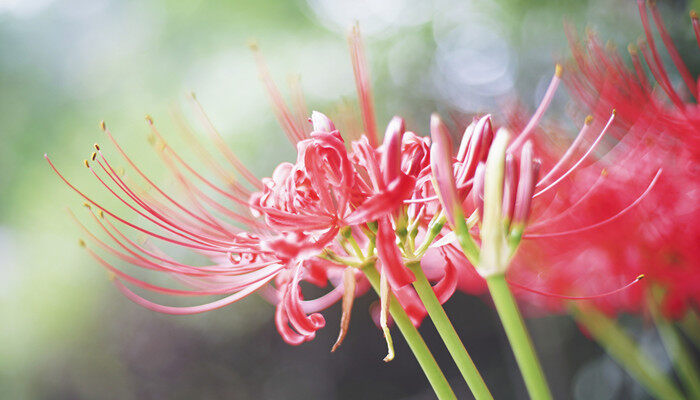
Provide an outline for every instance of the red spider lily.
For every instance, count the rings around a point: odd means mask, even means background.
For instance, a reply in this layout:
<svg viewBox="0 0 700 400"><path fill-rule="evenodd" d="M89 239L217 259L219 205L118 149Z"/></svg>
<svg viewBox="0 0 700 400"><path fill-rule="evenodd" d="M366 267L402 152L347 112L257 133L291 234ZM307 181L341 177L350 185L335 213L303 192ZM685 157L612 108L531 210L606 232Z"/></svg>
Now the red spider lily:
<svg viewBox="0 0 700 400"><path fill-rule="evenodd" d="M620 197L625 203L617 203L615 208L606 208L604 213L589 214L581 205L595 206L592 193L605 193L599 182L587 182L587 177L616 174L608 164L615 164L614 154L623 154L622 148L631 145L642 153L646 152L635 142L621 142L615 152L602 161L594 162L594 154L611 128L616 117L614 113L596 135L591 137L592 118L586 118L586 122L569 149L556 159L550 159L551 150L543 152L546 163L534 158L535 146L526 138L535 132L562 74L561 68L557 67L550 89L530 121L520 129L520 134L509 144L503 160L500 197L499 218L503 227L503 252L506 258L513 256L522 238L526 240L521 253L512 261L513 282L526 282L528 290L560 298L591 298L604 293L587 291L571 286L551 286L543 287L529 277L518 272L533 260L526 260L530 248L545 247L553 257L565 262L566 247L551 246L551 240L585 246L589 236L599 235L604 226L624 220L624 216L644 203L659 179L661 173L659 160L648 160L646 169L635 174L628 174L630 181ZM450 139L446 134L434 135L433 156L433 173L448 216L454 210L463 215L473 215L469 230L477 242L484 233L478 222L487 220L483 213L486 166L485 159L481 158L472 169L473 174L467 176L470 190L459 193L459 186L454 182L461 166L451 155L450 145L440 144L443 137ZM433 246L443 246L454 253L457 236L450 232ZM463 285L483 289L483 285L467 269L461 268L470 278L462 278ZM648 187L640 188L635 183L643 176L648 176ZM626 273L626 282L638 276L642 272L638 269ZM484 275L504 271L478 270ZM538 180L541 164L545 165L543 177ZM581 279L591 279L588 274L579 271ZM473 132L473 123L466 131L465 137ZM604 291L606 293L621 286L618 280L615 287ZM582 219L578 213L593 217ZM542 271L533 266L532 271ZM581 148L587 140L588 146ZM458 265L465 265L462 259Z"/></svg>
<svg viewBox="0 0 700 400"><path fill-rule="evenodd" d="M409 200L435 196L431 182L429 140L406 130L403 119L396 117L388 124L382 145L378 141L368 75L359 34L356 28L349 39L365 133L348 145L331 120L317 111L310 114L311 130L306 127L304 99L299 92L294 97L294 113L287 106L270 77L261 55L255 51L263 81L283 130L297 149L296 163L280 163L269 178L257 179L226 145L194 96L190 97L199 120L232 168L220 165L196 138L188 124L177 114L176 119L192 149L210 170L200 173L174 150L147 116L152 142L159 156L181 190L177 196L154 182L126 153L103 123L101 127L120 155L146 185L145 190L116 169L97 144L85 167L121 204L144 221L135 223L86 195L64 177L46 156L47 161L60 178L83 198L103 235L96 235L78 221L91 243L116 260L141 269L166 273L190 289L175 289L148 283L90 248L86 251L111 273L115 286L131 300L151 310L172 314L193 314L221 308L258 291L276 306L275 323L284 341L294 345L313 339L316 331L326 324L319 312L342 299L343 318L335 350L347 332L354 297L366 291L370 285L358 269L376 261L382 280L381 326L387 330L388 291L393 293L416 325L427 313L410 284L416 279L405 265L407 258L423 256L428 249L428 228L438 209L437 204ZM457 281L457 273L446 252L439 250L438 264L426 266L426 273L436 284L434 290L443 303L453 294ZM150 301L131 288L175 296L201 296L222 295L226 297L196 306L167 306ZM152 242L179 246L210 259L209 265L194 265L180 262ZM317 299L305 299L299 286L302 280L331 290ZM135 241L120 225L150 237L145 241ZM415 239L425 241L416 255Z"/></svg>
<svg viewBox="0 0 700 400"><path fill-rule="evenodd" d="M685 91L673 86L666 67L662 62L651 30L647 6L640 0L639 8L646 41L629 47L633 66L628 68L613 48L604 49L592 33L582 48L569 30L577 73L566 74L566 82L580 100L599 118L604 109L614 105L617 111L616 124L609 132L620 141L595 163L603 168L600 173L592 172L578 177L592 189L574 190L558 200L567 206L569 217L575 210L580 223L602 218L609 210L624 207L630 200L627 193L637 186L637 177L652 174L657 167L663 167L664 172L655 189L635 206L636 218L619 219L612 230L600 229L581 233L583 240L576 242L547 238L521 252L524 261L513 272L513 279L547 290L583 293L610 290L634 274L643 273L647 278L645 287L662 288L664 293L663 308L667 317L681 318L689 307L697 308L700 303L700 266L697 255L697 245L700 241L700 230L697 223L700 219L700 181L698 159L700 144L700 107L691 98L697 99L698 79L690 74L668 34L655 4L649 3L652 18L664 45L685 87ZM610 313L625 311L638 312L646 309L645 291L640 288L595 301L598 307ZM548 219L543 224L558 226L566 230L573 228L560 219ZM557 309L562 306L556 299L532 299ZM659 86L653 89L644 69L644 62ZM539 263L555 265L544 273L541 269L525 267ZM696 14L691 12L694 30L697 26ZM553 255L553 248L569 256ZM588 279L591 270L598 279Z"/></svg>

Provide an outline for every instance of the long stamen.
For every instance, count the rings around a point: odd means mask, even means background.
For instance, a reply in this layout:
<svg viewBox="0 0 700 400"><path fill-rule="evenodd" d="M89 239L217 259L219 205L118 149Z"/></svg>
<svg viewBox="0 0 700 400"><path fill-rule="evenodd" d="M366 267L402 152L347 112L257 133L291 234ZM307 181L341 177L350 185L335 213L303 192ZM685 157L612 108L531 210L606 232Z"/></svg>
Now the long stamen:
<svg viewBox="0 0 700 400"><path fill-rule="evenodd" d="M556 186L561 182L582 164L586 159L603 137L606 133L611 125L615 117L615 111L613 110L610 118L604 127L601 132L582 157L565 173L545 188L534 194L533 198L538 197Z"/></svg>
<svg viewBox="0 0 700 400"><path fill-rule="evenodd" d="M162 223L136 208L113 190L93 169L85 160L85 164L90 171L107 190L115 197L133 211L139 215L163 229L167 231L190 241L204 245L218 245L223 246L227 244L224 242L219 242L211 238L204 237L192 232L188 232L175 224L172 228L163 223Z"/></svg>
<svg viewBox="0 0 700 400"><path fill-rule="evenodd" d="M604 220L597 223L579 228L566 231L558 232L534 234L525 234L524 238L530 239L561 236L578 233L597 228L618 219L640 203L648 194L653 188L657 182L663 170L659 169L645 191L629 205L614 215Z"/></svg>
<svg viewBox="0 0 700 400"><path fill-rule="evenodd" d="M624 291L633 286L643 279L645 277L642 273L641 275L637 276L633 281L617 289L604 293L594 295L586 296L576 296L564 295L547 292L542 291L530 288L526 286L507 280L507 283L512 286L529 292L545 296L550 297L569 300L588 300L597 299L613 295Z"/></svg>
<svg viewBox="0 0 700 400"><path fill-rule="evenodd" d="M698 17L698 13L694 10L690 10L690 16L695 34L698 45L700 48L700 21Z"/></svg>
<svg viewBox="0 0 700 400"><path fill-rule="evenodd" d="M561 64L557 64L555 67L555 72L552 78L543 98L535 112L523 130L511 144L508 149L508 151L513 152L527 140L536 127L549 106L559 85L563 71Z"/></svg>
<svg viewBox="0 0 700 400"><path fill-rule="evenodd" d="M359 25L356 24L352 29L348 39L352 64L361 112L366 133L370 143L375 148L379 145L379 141L376 127L370 80L369 71L365 57L364 47L360 36Z"/></svg>
<svg viewBox="0 0 700 400"><path fill-rule="evenodd" d="M170 113L174 121L179 129L178 130L203 163L209 167L215 174L233 190L246 198L250 196L251 191L239 183L237 179L233 173L224 169L220 164L216 162L213 156L198 139L192 128L185 119L182 110L178 107L174 107Z"/></svg>
<svg viewBox="0 0 700 400"><path fill-rule="evenodd" d="M698 97L696 82L691 75L686 65L683 61L679 53L664 24L655 1L650 1L649 4L655 24L658 30L666 48L673 62L693 97L697 99Z"/></svg>
<svg viewBox="0 0 700 400"><path fill-rule="evenodd" d="M539 186L543 184L549 179L556 173L557 173L563 164L569 160L571 156L573 156L575 150L583 139L588 131L593 120L593 117L589 115L585 118L584 125L579 132L575 139L565 153L559 160L541 180L536 184Z"/></svg>
<svg viewBox="0 0 700 400"><path fill-rule="evenodd" d="M256 43L251 43L249 46L253 53L260 78L264 85L273 107L273 110L280 124L291 143L294 144L304 139L306 135L303 129L303 125L299 121L295 119L292 113L287 106L272 78L266 63Z"/></svg>
<svg viewBox="0 0 700 400"><path fill-rule="evenodd" d="M667 93L671 99L678 107L682 109L682 101L674 89L660 58L655 43L649 22L648 17L645 0L638 0L638 6L647 42L653 59L653 63L658 71L658 76L663 84L662 87L666 88ZM647 60L647 63L651 66L651 60ZM643 54L645 54L643 47Z"/></svg>
<svg viewBox="0 0 700 400"><path fill-rule="evenodd" d="M95 206L107 214L124 224L134 229L146 234L162 240L186 247L202 250L223 253L227 252L225 249L183 242L163 236L136 225L125 220L102 206L83 193L75 186L68 181L58 170L46 154L44 156L50 166L59 177L62 180L74 191L88 202L86 205L88 206L91 204Z"/></svg>
<svg viewBox="0 0 700 400"><path fill-rule="evenodd" d="M262 184L259 179L254 176L241 162L235 155L231 149L227 146L221 135L215 127L199 102L195 97L194 93L190 93L189 97L201 122L212 137L217 147L225 157L239 173L255 187L260 191L262 188Z"/></svg>
<svg viewBox="0 0 700 400"><path fill-rule="evenodd" d="M229 305L242 299L261 288L278 274L273 274L255 284L249 286L238 292L224 298L203 305L184 307L176 307L157 304L138 295L125 286L119 279L114 278L113 283L124 295L135 303L145 308L161 313L177 315L185 315L201 313L217 309Z"/></svg>

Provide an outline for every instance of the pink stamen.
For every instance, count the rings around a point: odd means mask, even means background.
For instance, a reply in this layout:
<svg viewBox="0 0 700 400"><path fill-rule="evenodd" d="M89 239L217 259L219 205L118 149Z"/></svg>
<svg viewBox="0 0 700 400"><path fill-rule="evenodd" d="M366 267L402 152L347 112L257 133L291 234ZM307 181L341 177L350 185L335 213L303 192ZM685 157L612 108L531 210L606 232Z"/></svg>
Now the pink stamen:
<svg viewBox="0 0 700 400"><path fill-rule="evenodd" d="M562 72L562 67L558 63L555 68L555 72L542 100L540 104L526 126L510 145L508 151L513 152L527 140L536 127L549 106L553 98L557 88L561 80Z"/></svg>
<svg viewBox="0 0 700 400"><path fill-rule="evenodd" d="M97 207L105 213L111 216L122 223L141 232L162 240L186 247L208 251L223 253L227 251L220 248L205 246L183 242L166 237L140 227L121 218L105 208L84 194L67 180L58 170L46 154L44 156L50 166L59 177L62 180L74 191L89 203Z"/></svg>
<svg viewBox="0 0 700 400"><path fill-rule="evenodd" d="M113 281L115 285L124 295L135 303L150 310L162 313L176 315L187 315L205 312L221 308L238 301L256 291L266 284L277 275L273 274L255 284L249 286L238 292L224 298L202 305L186 307L176 307L157 304L138 295L129 289L117 279Z"/></svg>
<svg viewBox="0 0 700 400"><path fill-rule="evenodd" d="M657 50L649 22L645 0L638 0L638 6L647 42L653 59L653 63L658 72L657 80L659 79L672 101L681 109L683 109L683 102L675 91L667 74ZM652 63L647 57L644 48L642 48L642 52L651 70Z"/></svg>
<svg viewBox="0 0 700 400"><path fill-rule="evenodd" d="M606 224L614 221L625 214L641 202L653 188L662 172L662 169L659 169L645 191L629 205L614 215L607 219L594 224L571 230L559 232L534 234L526 234L522 237L530 239L562 236L586 231L597 228Z"/></svg>
<svg viewBox="0 0 700 400"><path fill-rule="evenodd" d="M583 156L565 173L545 188L534 194L533 198L538 197L551 189L555 187L581 165L586 159L603 137L606 133L611 125L615 117L614 109L610 118L604 127L601 132Z"/></svg>
<svg viewBox="0 0 700 400"><path fill-rule="evenodd" d="M230 148L226 144L218 130L216 129L201 105L193 94L190 94L189 98L190 98L201 122L212 137L217 147L236 170L258 190L262 189L262 182L252 174L238 159Z"/></svg>
<svg viewBox="0 0 700 400"><path fill-rule="evenodd" d="M690 13L691 20L697 43L700 49L700 20L699 20L697 12L695 10L691 10Z"/></svg>
<svg viewBox="0 0 700 400"><path fill-rule="evenodd" d="M592 122L593 118L592 116L587 116L583 126L579 132L575 139L562 157L558 161L550 170L537 184L539 186L543 185L546 182L556 173L560 171L559 170L574 154L575 149L576 149L583 139L588 131Z"/></svg>
<svg viewBox="0 0 700 400"><path fill-rule="evenodd" d="M655 2L656 1L650 2L650 7L654 21L666 48L673 62L689 90L692 96L696 99L698 98L696 83L682 59L673 41L667 31Z"/></svg>
<svg viewBox="0 0 700 400"><path fill-rule="evenodd" d="M372 100L371 84L370 82L369 71L365 57L365 53L359 30L359 25L354 25L348 38L349 46L359 103L362 115L364 127L371 146L375 148L379 145L379 141L376 127L374 111Z"/></svg>
<svg viewBox="0 0 700 400"><path fill-rule="evenodd" d="M514 287L537 294L549 297L571 300L588 300L601 298L616 294L625 290L626 290L634 285L644 278L644 275L642 274L629 283L624 286L609 292L594 295L586 296L575 296L563 295L547 292L542 291L530 288L520 284L507 280L508 284Z"/></svg>
<svg viewBox="0 0 700 400"><path fill-rule="evenodd" d="M273 110L283 130L292 144L295 144L307 137L303 128L304 125L294 118L282 97L270 74L268 67L257 45L253 43L250 47L253 53L259 74L273 107Z"/></svg>
<svg viewBox="0 0 700 400"><path fill-rule="evenodd" d="M178 107L171 110L172 117L177 126L179 131L187 142L197 155L200 160L212 170L222 181L227 183L233 191L246 198L250 196L251 191L240 184L234 174L224 169L220 164L216 162L213 156L198 139L190 125L186 122L181 109Z"/></svg>

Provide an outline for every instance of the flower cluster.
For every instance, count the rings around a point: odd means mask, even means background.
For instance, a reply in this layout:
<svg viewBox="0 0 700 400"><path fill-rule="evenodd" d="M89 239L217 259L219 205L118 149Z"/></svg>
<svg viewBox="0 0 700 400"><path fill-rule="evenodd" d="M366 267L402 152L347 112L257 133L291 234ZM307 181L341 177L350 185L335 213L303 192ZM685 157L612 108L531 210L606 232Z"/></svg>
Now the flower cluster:
<svg viewBox="0 0 700 400"><path fill-rule="evenodd" d="M585 294L611 290L635 274L644 273L646 284L634 290L595 300L598 307L609 312L639 312L647 309L647 291L663 291L663 309L667 317L682 318L690 307L696 309L700 303L700 260L697 256L700 228L697 223L700 219L700 109L697 103L699 80L690 73L668 33L655 2L637 1L645 38L628 47L633 67L627 67L614 46L603 46L594 33L589 32L585 41L581 42L570 28L567 33L574 57L567 67L565 82L578 102L592 113L591 121L604 119L612 107L616 108L615 124L609 128L610 140L591 161L598 165L599 174L593 168L578 177L579 183L570 190L560 192L558 201L577 213L582 223L604 219L611 214L609 210L625 208L640 186L639 177L652 175L663 167L663 177L635 210L635 217L620 218L612 229L597 229L580 235L578 241L549 238L528 246L521 252L522 260L513 270L513 279L544 290ZM662 60L650 24L649 11L666 50L681 79L683 87L675 87ZM562 303L556 299L535 296L532 301L559 309ZM569 229L565 222L558 219L548 219L547 225ZM696 12L691 12L692 25L696 33L700 32ZM534 266L545 265L546 271Z"/></svg>
<svg viewBox="0 0 700 400"><path fill-rule="evenodd" d="M303 106L292 112L282 99L257 52L261 73L284 131L297 149L297 161L280 163L269 178L257 179L225 144L193 95L194 109L231 168L223 167L195 138L183 122L185 136L218 181L192 167L174 150L147 117L156 151L182 190L178 197L155 183L124 151L104 124L100 125L110 141L148 189L144 189L120 173L98 145L85 165L105 189L143 222L137 224L79 190L64 177L47 157L51 166L64 182L81 196L103 235L96 235L82 225L89 241L111 257L138 268L169 274L189 289L174 289L150 283L88 247L89 254L111 272L116 287L134 302L155 311L173 314L192 314L221 308L258 291L276 306L275 323L284 341L296 345L312 339L325 324L321 311L342 299L343 316L337 346L347 331L354 297L365 292L371 283L362 272L376 268L381 278L378 290L381 302L378 318L390 345L387 326L389 301L393 294L415 325L427 314L412 284L418 279L410 265L418 265L434 284L433 292L444 303L458 287L476 293L484 290L483 278L505 273L514 257L516 267L533 252L518 252L523 240L563 239L564 244L540 252L543 257L575 248L568 243L589 242L600 227L618 220L645 200L661 176L657 154L631 130L601 161L593 158L617 117L614 111L603 125L586 118L580 133L564 153L559 156L534 135L563 75L559 65L539 108L522 128L498 128L490 115L477 117L466 127L455 155L448 128L436 113L430 119L430 139L406 130L404 119L395 116L388 124L382 143L377 136L368 73L359 36L355 31L349 40L365 135L343 135L326 115L313 111L309 119ZM178 307L161 305L138 294L129 287L175 296L225 296L203 305ZM153 241L181 247L210 260L206 265L195 265L177 260ZM601 206L601 196L608 198L605 217L583 224L578 212ZM601 175L630 180L625 196L615 196L616 185L599 183ZM308 300L302 293L302 281L327 289L323 296ZM142 242L131 239L124 226L150 237ZM634 267L623 271L626 281L640 274ZM643 160L644 168L635 169L624 162L638 163ZM636 184L641 177L646 179L646 186Z"/></svg>

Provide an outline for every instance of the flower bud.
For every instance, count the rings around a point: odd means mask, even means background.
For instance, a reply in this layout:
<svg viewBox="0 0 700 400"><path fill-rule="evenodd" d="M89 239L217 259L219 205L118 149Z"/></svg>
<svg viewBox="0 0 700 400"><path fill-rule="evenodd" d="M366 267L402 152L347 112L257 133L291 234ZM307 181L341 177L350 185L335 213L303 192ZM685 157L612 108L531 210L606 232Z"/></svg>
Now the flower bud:
<svg viewBox="0 0 700 400"><path fill-rule="evenodd" d="M333 123L326 115L322 113L317 111L312 112L311 120L313 127L314 132L320 132L329 133L336 130L336 129Z"/></svg>
<svg viewBox="0 0 700 400"><path fill-rule="evenodd" d="M463 220L463 213L458 196L453 174L452 153L452 145L450 137L446 127L437 114L431 115L431 136L432 140L431 151L431 166L437 193L443 206L448 221L451 226L456 228L455 223L457 219Z"/></svg>
<svg viewBox="0 0 700 400"><path fill-rule="evenodd" d="M390 122L387 127L384 138L384 146L381 161L382 172L385 185L387 185L397 177L401 171L401 151L403 134L405 133L405 123L402 118L395 116Z"/></svg>
<svg viewBox="0 0 700 400"><path fill-rule="evenodd" d="M506 240L506 231L503 221L502 209L503 195L503 186L506 152L510 134L506 129L501 128L497 133L489 152L485 168L484 191L484 214L481 231L482 247L478 272L485 277L504 273L508 263L509 250Z"/></svg>

